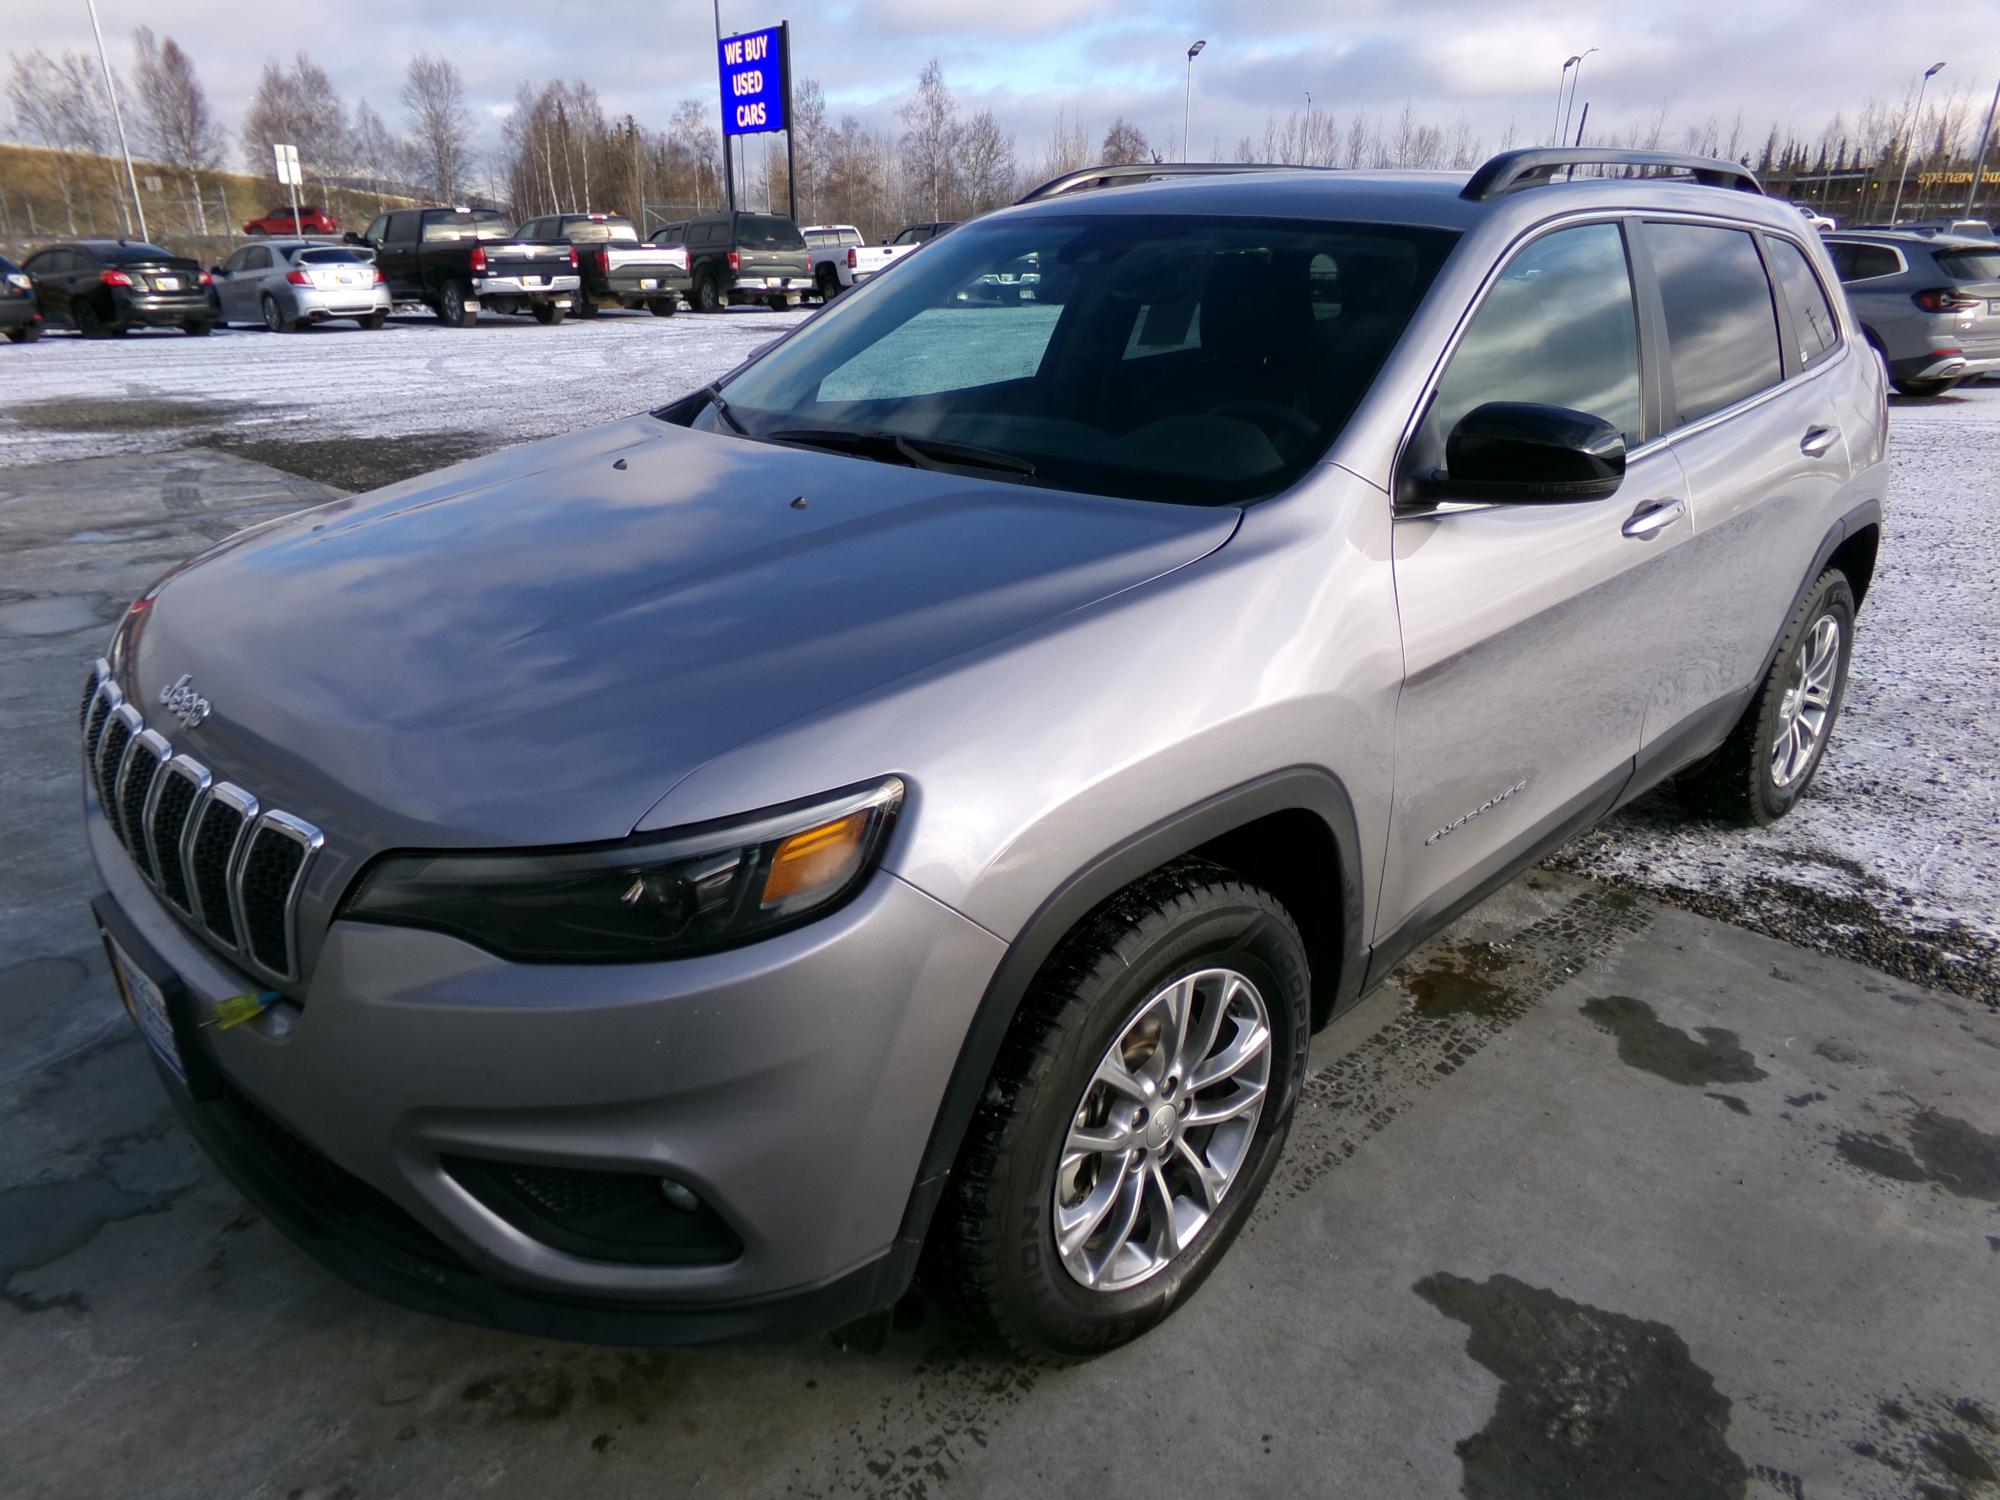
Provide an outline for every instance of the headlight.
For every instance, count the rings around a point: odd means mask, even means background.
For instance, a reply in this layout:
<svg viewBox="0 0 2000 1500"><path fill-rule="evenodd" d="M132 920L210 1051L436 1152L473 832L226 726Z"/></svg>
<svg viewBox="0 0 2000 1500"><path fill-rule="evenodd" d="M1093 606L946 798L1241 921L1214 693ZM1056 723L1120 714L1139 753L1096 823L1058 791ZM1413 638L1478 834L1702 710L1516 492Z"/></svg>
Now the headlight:
<svg viewBox="0 0 2000 1500"><path fill-rule="evenodd" d="M340 909L340 917L444 932L515 961L581 963L664 959L723 949L762 938L826 913L857 890L878 859L905 792L901 779L893 778L718 825L561 850L388 855L368 869Z"/></svg>

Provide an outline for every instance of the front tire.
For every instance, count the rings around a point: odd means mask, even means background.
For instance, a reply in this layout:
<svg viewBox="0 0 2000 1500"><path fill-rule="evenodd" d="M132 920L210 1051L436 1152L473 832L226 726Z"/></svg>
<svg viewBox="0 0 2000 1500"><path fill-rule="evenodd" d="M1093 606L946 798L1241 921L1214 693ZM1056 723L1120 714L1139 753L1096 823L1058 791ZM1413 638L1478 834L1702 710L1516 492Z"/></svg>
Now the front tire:
<svg viewBox="0 0 2000 1500"><path fill-rule="evenodd" d="M1239 1233L1281 1152L1304 1072L1309 990L1308 964L1297 929L1277 898L1218 866L1188 857L1130 885L1086 918L1051 957L1022 1006L962 1149L937 1246L945 1288L963 1312L1031 1361L1067 1364L1108 1351L1147 1332L1197 1289Z"/></svg>
<svg viewBox="0 0 2000 1500"><path fill-rule="evenodd" d="M200 337L208 336L212 331L214 325L208 321L189 322L182 325L184 333L189 336Z"/></svg>
<svg viewBox="0 0 2000 1500"><path fill-rule="evenodd" d="M1856 602L1846 575L1836 568L1824 571L1794 609L1769 672L1734 730L1718 752L1685 775L1684 788L1696 811L1731 822L1766 827L1789 812L1806 790L1821 763L1842 705L1852 648Z"/></svg>
<svg viewBox="0 0 2000 1500"><path fill-rule="evenodd" d="M662 318L676 316L678 309L678 303L676 299L666 298L652 300L647 304L649 312L654 316Z"/></svg>
<svg viewBox="0 0 2000 1500"><path fill-rule="evenodd" d="M537 322L546 325L553 325L563 321L567 310L557 303L542 300L532 305L532 315Z"/></svg>
<svg viewBox="0 0 2000 1500"><path fill-rule="evenodd" d="M379 330L385 326L387 318L387 312L378 312L362 316L356 320L360 328L370 331Z"/></svg>
<svg viewBox="0 0 2000 1500"><path fill-rule="evenodd" d="M599 315L600 305L583 292L579 292L571 310L578 319L592 319Z"/></svg>

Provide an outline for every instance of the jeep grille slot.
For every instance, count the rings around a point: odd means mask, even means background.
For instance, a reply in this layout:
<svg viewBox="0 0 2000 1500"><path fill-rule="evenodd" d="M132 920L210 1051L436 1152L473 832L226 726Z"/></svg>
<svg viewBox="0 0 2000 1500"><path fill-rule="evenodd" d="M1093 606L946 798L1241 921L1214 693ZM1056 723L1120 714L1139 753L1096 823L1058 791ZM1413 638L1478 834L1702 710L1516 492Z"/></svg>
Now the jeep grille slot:
<svg viewBox="0 0 2000 1500"><path fill-rule="evenodd" d="M242 810L212 796L205 802L189 849L190 871L202 922L219 941L232 948L237 944L237 933L232 909L230 875L245 816Z"/></svg>
<svg viewBox="0 0 2000 1500"><path fill-rule="evenodd" d="M162 900L196 932L268 980L287 985L299 979L297 916L308 867L325 840L318 829L286 812L261 808L255 795L234 784L213 781L208 770L151 729L112 681L108 664L99 661L80 713L90 788L109 829Z"/></svg>
<svg viewBox="0 0 2000 1500"><path fill-rule="evenodd" d="M122 770L118 795L118 824L124 844L142 873L150 877L154 874L153 863L145 834L144 810L161 762L161 754L150 735L140 735L134 739Z"/></svg>

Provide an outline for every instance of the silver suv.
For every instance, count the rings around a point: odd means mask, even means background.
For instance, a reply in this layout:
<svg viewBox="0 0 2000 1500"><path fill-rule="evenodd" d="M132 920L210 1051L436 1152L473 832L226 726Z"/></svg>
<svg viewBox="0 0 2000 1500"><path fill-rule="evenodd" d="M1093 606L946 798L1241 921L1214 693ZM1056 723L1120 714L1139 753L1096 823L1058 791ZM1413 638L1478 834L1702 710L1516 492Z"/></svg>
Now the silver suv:
<svg viewBox="0 0 2000 1500"><path fill-rule="evenodd" d="M2000 243L1931 233L1885 231L1830 234L1825 243L1862 334L1883 362L1897 393L1925 399L1947 393L1960 383L2000 370Z"/></svg>
<svg viewBox="0 0 2000 1500"><path fill-rule="evenodd" d="M944 236L708 388L663 409L475 462L243 533L168 575L133 605L81 697L89 840L107 890L94 906L127 1000L189 1125L248 1196L333 1270L413 1307L538 1334L661 1343L874 1318L909 1287L922 1253L965 1311L1033 1358L1081 1359L1144 1333L1216 1267L1274 1168L1299 1096L1309 1036L1444 923L1561 841L1671 775L1710 813L1768 823L1803 795L1833 730L1886 487L1884 387L1812 231L1731 163L1586 151L1511 152L1464 179L1273 169L1097 169ZM1557 170L1608 160L1661 175L1554 182ZM1026 264L1036 278L1017 300L965 294Z"/></svg>

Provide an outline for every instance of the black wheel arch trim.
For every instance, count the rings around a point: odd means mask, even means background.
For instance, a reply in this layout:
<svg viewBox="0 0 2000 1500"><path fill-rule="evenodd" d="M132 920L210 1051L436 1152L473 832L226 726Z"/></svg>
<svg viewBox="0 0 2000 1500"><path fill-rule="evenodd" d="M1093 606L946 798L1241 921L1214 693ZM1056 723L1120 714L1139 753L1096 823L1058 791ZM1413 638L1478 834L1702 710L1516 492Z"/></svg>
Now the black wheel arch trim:
<svg viewBox="0 0 2000 1500"><path fill-rule="evenodd" d="M1351 798L1343 784L1323 767L1295 766L1240 784L1159 821L1092 859L1057 887L1014 937L982 996L944 1092L898 1234L898 1244L912 1252L921 1246L1006 1036L1033 981L1062 939L1091 911L1143 874L1272 815L1304 812L1319 818L1333 839L1338 861L1340 960L1328 1004L1314 1006L1316 1023L1359 995L1367 965L1360 836Z"/></svg>

